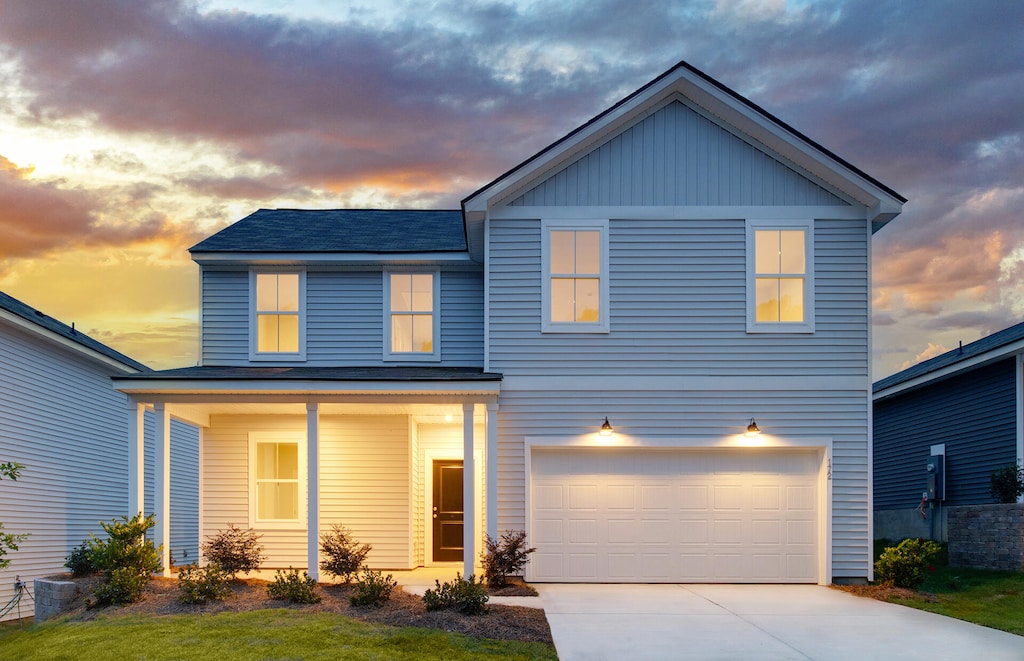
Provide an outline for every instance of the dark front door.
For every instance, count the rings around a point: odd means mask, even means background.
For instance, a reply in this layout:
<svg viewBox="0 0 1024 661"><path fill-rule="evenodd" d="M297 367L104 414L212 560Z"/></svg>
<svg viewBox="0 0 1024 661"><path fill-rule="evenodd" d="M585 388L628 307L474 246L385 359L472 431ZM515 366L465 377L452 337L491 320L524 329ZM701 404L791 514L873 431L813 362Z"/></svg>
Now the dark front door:
<svg viewBox="0 0 1024 661"><path fill-rule="evenodd" d="M433 562L463 561L463 462L459 460L434 460L433 465L433 502L432 506L433 534Z"/></svg>

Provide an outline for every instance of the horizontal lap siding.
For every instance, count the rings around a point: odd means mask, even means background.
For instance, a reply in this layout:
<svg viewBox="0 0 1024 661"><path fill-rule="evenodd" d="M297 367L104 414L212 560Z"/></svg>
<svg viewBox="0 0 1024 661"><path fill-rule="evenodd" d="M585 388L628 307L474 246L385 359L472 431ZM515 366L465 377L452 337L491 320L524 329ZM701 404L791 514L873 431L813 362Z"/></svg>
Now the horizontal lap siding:
<svg viewBox="0 0 1024 661"><path fill-rule="evenodd" d="M248 271L215 271L203 270L201 274L202 290L202 359L204 365L243 365L248 359L248 314L249 276Z"/></svg>
<svg viewBox="0 0 1024 661"><path fill-rule="evenodd" d="M627 129L510 202L510 206L728 205L845 205L843 201L817 184L682 103L674 102Z"/></svg>
<svg viewBox="0 0 1024 661"><path fill-rule="evenodd" d="M392 568L409 567L411 536L409 525L409 471L408 422L404 416L321 416L321 532L329 531L332 523L345 524L359 541L374 546L368 561L374 566ZM204 535L212 535L232 524L249 528L248 435L250 431L306 431L305 416L215 416L204 436L204 500L205 504ZM268 557L264 565L269 568L307 565L306 528L285 530L257 529Z"/></svg>
<svg viewBox="0 0 1024 661"><path fill-rule="evenodd" d="M874 411L874 508L881 510L917 507L927 486L925 467L933 444L946 444L946 504L956 506L994 502L989 492L990 471L1016 463L1015 359L1009 359L956 376L876 403Z"/></svg>

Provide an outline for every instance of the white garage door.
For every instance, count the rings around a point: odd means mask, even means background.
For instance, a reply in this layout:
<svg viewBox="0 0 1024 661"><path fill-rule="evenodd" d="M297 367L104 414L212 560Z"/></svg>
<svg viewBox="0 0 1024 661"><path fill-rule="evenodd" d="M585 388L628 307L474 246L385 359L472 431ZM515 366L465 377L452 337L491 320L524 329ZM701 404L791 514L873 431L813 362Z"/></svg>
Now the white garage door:
<svg viewBox="0 0 1024 661"><path fill-rule="evenodd" d="M534 448L531 463L531 544L537 548L528 566L530 580L553 582L816 582L818 562L818 473L820 461L816 452L743 448L723 450L549 449Z"/></svg>

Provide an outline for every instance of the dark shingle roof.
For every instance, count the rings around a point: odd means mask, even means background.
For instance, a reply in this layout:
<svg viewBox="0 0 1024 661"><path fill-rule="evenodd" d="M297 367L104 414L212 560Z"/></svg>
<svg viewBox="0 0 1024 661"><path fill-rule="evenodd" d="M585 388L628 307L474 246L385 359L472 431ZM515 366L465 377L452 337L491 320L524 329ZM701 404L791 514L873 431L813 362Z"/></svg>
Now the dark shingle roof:
<svg viewBox="0 0 1024 661"><path fill-rule="evenodd" d="M1024 323L1020 323L968 344L912 366L878 381L873 384L873 392L878 392L958 363L990 352L1017 341L1024 339Z"/></svg>
<svg viewBox="0 0 1024 661"><path fill-rule="evenodd" d="M441 382L460 381L501 381L502 374L485 372L478 368L466 367L415 367L389 366L365 367L259 367L201 366L146 372L148 373L114 378L131 380L140 378L158 380L208 380L212 381L261 380L357 381L437 381Z"/></svg>
<svg viewBox="0 0 1024 661"><path fill-rule="evenodd" d="M460 210L373 210L339 209L323 210L261 209L191 247L189 252L290 252L401 253L466 251L467 243L462 214Z"/></svg>
<svg viewBox="0 0 1024 661"><path fill-rule="evenodd" d="M0 291L0 308L33 324L74 342L83 347L103 355L131 368L144 372L149 372L148 367L68 326L61 322L39 311Z"/></svg>

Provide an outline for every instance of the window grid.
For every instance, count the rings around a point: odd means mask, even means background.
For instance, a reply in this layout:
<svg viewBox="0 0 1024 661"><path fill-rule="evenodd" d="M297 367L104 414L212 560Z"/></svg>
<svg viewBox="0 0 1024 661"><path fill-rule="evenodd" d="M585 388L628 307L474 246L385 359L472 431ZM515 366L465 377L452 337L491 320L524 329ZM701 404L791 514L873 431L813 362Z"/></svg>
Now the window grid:
<svg viewBox="0 0 1024 661"><path fill-rule="evenodd" d="M299 302L300 292L299 273L257 273L256 278L256 328L258 353L299 353Z"/></svg>

